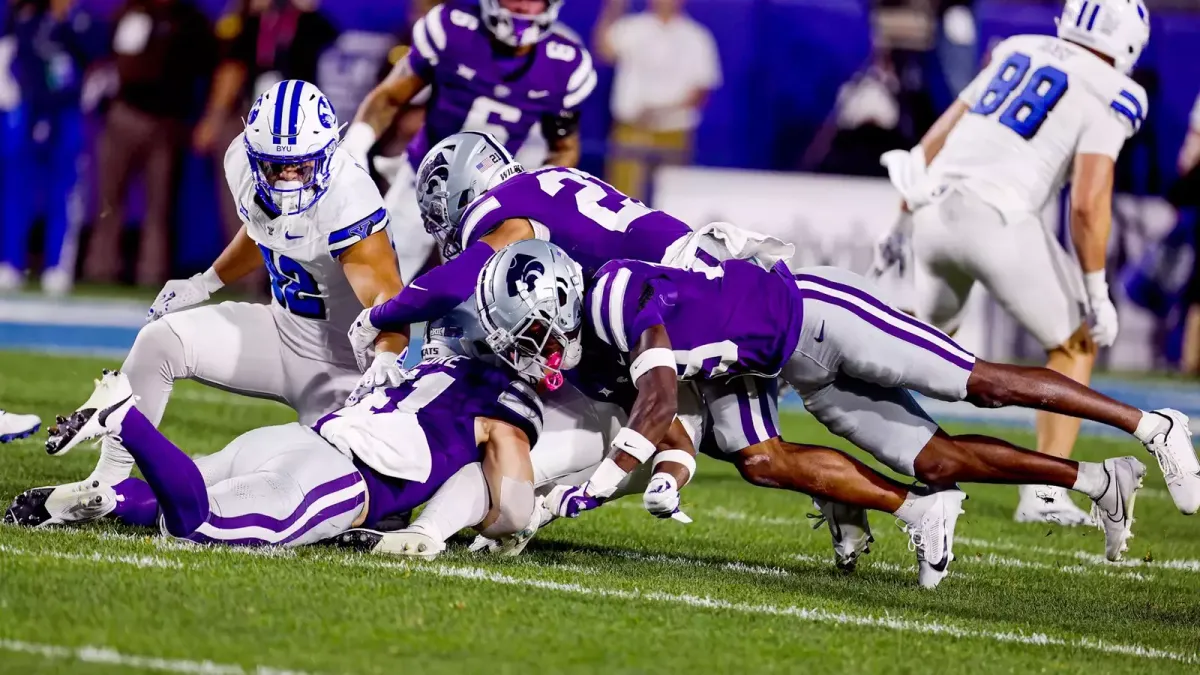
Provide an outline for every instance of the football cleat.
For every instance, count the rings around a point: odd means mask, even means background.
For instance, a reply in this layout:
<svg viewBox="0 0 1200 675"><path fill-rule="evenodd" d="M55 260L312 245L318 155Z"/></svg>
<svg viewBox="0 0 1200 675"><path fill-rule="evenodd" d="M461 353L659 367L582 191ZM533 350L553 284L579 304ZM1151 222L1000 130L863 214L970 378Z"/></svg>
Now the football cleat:
<svg viewBox="0 0 1200 675"><path fill-rule="evenodd" d="M835 556L835 564L839 570L849 573L855 570L859 557L870 552L870 544L874 542L870 529L866 511L860 508L848 506L837 502L819 500L814 498L813 502L822 514L817 517L813 527L817 529L823 524L827 524L831 535Z"/></svg>
<svg viewBox="0 0 1200 675"><path fill-rule="evenodd" d="M1014 517L1015 521L1021 523L1052 523L1064 526L1095 525L1092 517L1073 503L1066 488L1044 485L1020 485L1019 490L1020 499Z"/></svg>
<svg viewBox="0 0 1200 675"><path fill-rule="evenodd" d="M49 455L63 455L82 442L118 432L125 413L136 401L126 375L117 371L104 370L101 379L95 382L96 386L90 398L68 418L58 416L56 425L49 429L50 436L46 443L46 449Z"/></svg>
<svg viewBox="0 0 1200 675"><path fill-rule="evenodd" d="M930 500L918 522L903 524L902 528L910 537L909 548L917 554L919 583L924 588L935 588L948 574L948 566L954 559L952 548L954 533L958 517L963 513L962 502L968 497L960 490L947 490L920 497L918 501Z"/></svg>
<svg viewBox="0 0 1200 675"><path fill-rule="evenodd" d="M529 524L521 530L509 536L496 540L490 538L482 534L476 536L469 547L469 551L475 553L487 553L505 557L514 557L520 555L538 531L557 517L546 506L544 497L538 496L535 503L534 513Z"/></svg>
<svg viewBox="0 0 1200 675"><path fill-rule="evenodd" d="M1156 435L1145 444L1146 448L1157 460L1172 498L1179 510L1186 515L1195 514L1200 508L1200 465L1192 443L1188 417L1178 411L1167 409L1153 411L1164 418L1169 422L1164 431Z"/></svg>
<svg viewBox="0 0 1200 675"><path fill-rule="evenodd" d="M7 524L36 528L45 526L87 522L104 517L116 509L117 497L113 488L98 481L85 481L66 485L35 488L18 495L6 512L3 521Z"/></svg>
<svg viewBox="0 0 1200 675"><path fill-rule="evenodd" d="M0 410L0 443L6 443L25 438L33 434L40 428L41 420L36 415L18 414Z"/></svg>
<svg viewBox="0 0 1200 675"><path fill-rule="evenodd" d="M406 529L393 532L383 532L366 528L353 528L328 540L334 546L366 553L384 554L433 560L445 550L445 544L416 529Z"/></svg>
<svg viewBox="0 0 1200 675"><path fill-rule="evenodd" d="M1136 493L1141 486L1147 468L1134 457L1120 457L1106 460L1103 465L1108 479L1108 488L1099 498L1094 500L1092 516L1098 528L1105 532L1106 548L1106 558L1111 561L1121 560L1121 554L1127 550L1127 540L1132 536L1131 531Z"/></svg>

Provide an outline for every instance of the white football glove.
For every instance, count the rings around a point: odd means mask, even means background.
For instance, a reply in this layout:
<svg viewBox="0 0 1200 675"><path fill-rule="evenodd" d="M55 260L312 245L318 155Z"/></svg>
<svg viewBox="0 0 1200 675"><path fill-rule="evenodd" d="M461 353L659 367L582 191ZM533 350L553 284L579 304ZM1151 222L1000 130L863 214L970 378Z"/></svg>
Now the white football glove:
<svg viewBox="0 0 1200 675"><path fill-rule="evenodd" d="M693 521L680 510L680 495L676 480L672 475L665 473L656 473L649 483L643 495L643 504L648 512L658 518L670 518L683 523L689 523Z"/></svg>
<svg viewBox="0 0 1200 675"><path fill-rule="evenodd" d="M384 178L391 184L395 184L401 172L408 161L406 155L398 155L392 157L376 156L373 161L373 166L378 174Z"/></svg>
<svg viewBox="0 0 1200 675"><path fill-rule="evenodd" d="M887 168L890 181L904 199L910 209L915 210L929 202L931 197L925 154L922 146L918 144L911 151L893 150L883 154L880 159L881 165Z"/></svg>
<svg viewBox="0 0 1200 675"><path fill-rule="evenodd" d="M168 281L157 296L147 314L147 323L151 322L161 318L167 314L185 309L207 301L213 293L220 289L224 285L211 267L206 273L195 275L187 279Z"/></svg>
<svg viewBox="0 0 1200 675"><path fill-rule="evenodd" d="M370 316L371 309L367 308L362 311L353 323L348 333L348 337L354 352L358 368L362 372L367 372L368 366L375 357L375 342L381 331L372 324Z"/></svg>
<svg viewBox="0 0 1200 675"><path fill-rule="evenodd" d="M386 386L396 387L410 377L402 368L403 356L390 352L378 352L374 358L373 362L360 379L355 388L346 401L346 406L353 406L377 387Z"/></svg>
<svg viewBox="0 0 1200 675"><path fill-rule="evenodd" d="M1093 340L1101 347L1109 347L1113 345L1119 332L1119 324L1117 310L1109 295L1109 289L1105 276L1105 272L1102 270L1097 272L1085 273L1084 279L1091 312L1091 322L1090 333Z"/></svg>

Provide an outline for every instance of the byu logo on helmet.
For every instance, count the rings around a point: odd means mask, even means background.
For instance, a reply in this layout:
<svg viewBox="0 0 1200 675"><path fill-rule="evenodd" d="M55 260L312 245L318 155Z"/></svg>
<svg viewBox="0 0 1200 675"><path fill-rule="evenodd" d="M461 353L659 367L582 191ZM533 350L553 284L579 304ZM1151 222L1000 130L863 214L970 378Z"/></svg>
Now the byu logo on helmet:
<svg viewBox="0 0 1200 675"><path fill-rule="evenodd" d="M336 125L336 118L331 104L326 97L322 96L318 100L317 109L318 121L327 129L333 129Z"/></svg>
<svg viewBox="0 0 1200 675"><path fill-rule="evenodd" d="M530 255L516 253L513 258L508 270L506 280L509 295L516 297L523 293L532 293L538 280L545 274L545 266ZM523 284L525 288L519 288L518 284Z"/></svg>

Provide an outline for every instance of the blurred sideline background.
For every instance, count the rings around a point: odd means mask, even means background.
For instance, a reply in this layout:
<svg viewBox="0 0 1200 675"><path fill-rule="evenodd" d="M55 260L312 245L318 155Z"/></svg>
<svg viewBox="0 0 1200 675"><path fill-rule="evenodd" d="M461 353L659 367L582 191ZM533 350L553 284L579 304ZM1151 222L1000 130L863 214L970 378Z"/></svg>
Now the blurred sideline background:
<svg viewBox="0 0 1200 675"><path fill-rule="evenodd" d="M402 54L411 23L430 3L385 0L9 0L0 50L0 232L0 347L124 354L161 282L207 269L230 235L219 162L250 100L282 73L314 80L330 97L342 122L349 122L360 100ZM870 264L874 243L893 226L899 201L877 161L882 151L911 147L975 74L992 44L1014 33L1052 33L1061 3L1016 0L687 0L683 9L713 35L722 76L703 107L688 166L666 166L652 153L643 158L650 171L641 191L648 202L696 225L722 219L792 241L800 250L794 265L832 264L862 271ZM1119 342L1101 357L1109 369L1193 371L1198 360L1184 347L1195 267L1197 170L1184 149L1200 84L1200 0L1148 0L1153 15L1151 42L1134 76L1150 94L1149 120L1121 155L1110 271L1122 322ZM980 294L959 339L988 359L1042 359L1041 350ZM603 176L610 158L612 68L596 60L601 82L583 107L581 168ZM566 0L559 20L594 52L593 28L612 0ZM416 112L398 124L389 155L421 124ZM1047 225L1064 236L1060 202L1047 205ZM539 163L536 140L521 155L528 166ZM233 292L266 298L262 282ZM642 11L646 2L633 0L621 11ZM214 113L214 99L227 98L225 110ZM61 241L45 234L64 229Z"/></svg>

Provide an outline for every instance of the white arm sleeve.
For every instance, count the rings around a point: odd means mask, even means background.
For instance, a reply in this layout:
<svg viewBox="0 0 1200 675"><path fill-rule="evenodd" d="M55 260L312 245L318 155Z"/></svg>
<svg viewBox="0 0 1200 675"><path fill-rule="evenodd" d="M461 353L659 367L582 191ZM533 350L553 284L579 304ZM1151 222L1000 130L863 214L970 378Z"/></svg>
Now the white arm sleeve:
<svg viewBox="0 0 1200 675"><path fill-rule="evenodd" d="M1090 119L1083 129L1076 148L1076 154L1101 154L1116 160L1129 133L1128 125L1114 112L1106 110Z"/></svg>

